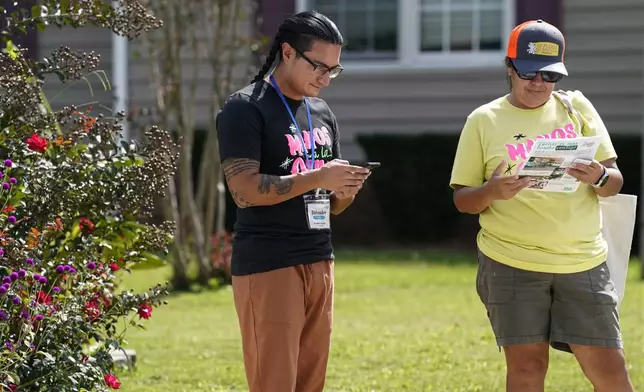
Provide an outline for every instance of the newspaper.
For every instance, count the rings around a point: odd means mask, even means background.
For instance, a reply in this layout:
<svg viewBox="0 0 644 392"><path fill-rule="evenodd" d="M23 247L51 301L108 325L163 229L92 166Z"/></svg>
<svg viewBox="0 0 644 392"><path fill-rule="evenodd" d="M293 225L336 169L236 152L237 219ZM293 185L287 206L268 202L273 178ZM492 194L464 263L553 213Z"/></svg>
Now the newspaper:
<svg viewBox="0 0 644 392"><path fill-rule="evenodd" d="M580 181L567 174L565 170L575 162L580 163L590 164L593 160L601 140L601 136L586 137L563 139L549 139L541 138L536 140L528 156L525 164L517 174L520 178L530 177L535 180L532 185L524 189L554 192L574 192L578 189Z"/></svg>

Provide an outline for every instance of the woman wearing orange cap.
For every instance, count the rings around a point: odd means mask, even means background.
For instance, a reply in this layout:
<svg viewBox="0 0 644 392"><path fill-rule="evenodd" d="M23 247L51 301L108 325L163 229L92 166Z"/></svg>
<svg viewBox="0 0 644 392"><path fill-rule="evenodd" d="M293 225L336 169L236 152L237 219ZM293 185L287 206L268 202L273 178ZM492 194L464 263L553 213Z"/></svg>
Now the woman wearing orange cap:
<svg viewBox="0 0 644 392"><path fill-rule="evenodd" d="M580 91L568 92L565 97L553 93L555 83L568 74L564 63L565 39L557 28L541 20L525 22L514 29L509 40L506 63L511 92L474 110L468 117L460 138L450 183L454 190L454 203L462 213L479 214L481 229L478 236L479 266L476 285L479 296L486 308L498 345L504 349L507 365L507 392L543 392L550 347L573 353L597 392L634 392L626 366L617 308L617 294L606 263L607 244L601 233L601 219L598 198L618 194L623 184L623 178L615 163L617 157L606 128L590 101ZM528 177L521 178L516 174L523 166L536 140L542 138L576 138L583 136L597 136L601 139L593 161L574 164L559 175L574 177L581 182L575 192L544 192ZM564 102L570 103L581 114L582 124L570 113Z"/></svg>

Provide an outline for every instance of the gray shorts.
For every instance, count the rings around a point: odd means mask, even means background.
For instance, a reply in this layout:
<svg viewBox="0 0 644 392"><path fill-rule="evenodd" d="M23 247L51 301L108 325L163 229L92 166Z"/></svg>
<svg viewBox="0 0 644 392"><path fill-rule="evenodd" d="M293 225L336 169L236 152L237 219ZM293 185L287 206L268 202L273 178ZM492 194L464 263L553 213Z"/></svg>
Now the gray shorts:
<svg viewBox="0 0 644 392"><path fill-rule="evenodd" d="M554 349L571 352L569 344L604 347L622 348L622 343L617 306L617 293L611 280L608 266L604 263L588 271L568 274L557 274L534 272L519 269L496 262L479 251L479 262L476 285L478 294L486 309L498 346L502 346L548 342Z"/></svg>

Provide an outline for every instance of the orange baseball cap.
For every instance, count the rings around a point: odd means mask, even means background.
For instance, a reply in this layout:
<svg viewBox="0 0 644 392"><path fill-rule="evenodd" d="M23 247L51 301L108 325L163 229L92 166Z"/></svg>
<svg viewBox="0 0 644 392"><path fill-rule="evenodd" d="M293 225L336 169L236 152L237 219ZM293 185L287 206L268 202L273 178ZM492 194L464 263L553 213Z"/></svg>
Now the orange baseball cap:
<svg viewBox="0 0 644 392"><path fill-rule="evenodd" d="M568 72L563 62L565 50L565 40L563 35L559 29L540 19L527 21L515 27L510 34L507 50L507 57L511 59L516 69L521 73L527 73L543 71L548 71L562 74L567 76Z"/></svg>

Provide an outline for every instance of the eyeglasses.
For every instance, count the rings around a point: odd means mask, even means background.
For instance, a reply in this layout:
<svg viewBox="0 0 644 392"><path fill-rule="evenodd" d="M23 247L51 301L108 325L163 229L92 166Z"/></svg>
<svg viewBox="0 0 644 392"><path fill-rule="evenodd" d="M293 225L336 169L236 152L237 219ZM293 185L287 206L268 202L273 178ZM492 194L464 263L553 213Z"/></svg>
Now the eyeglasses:
<svg viewBox="0 0 644 392"><path fill-rule="evenodd" d="M307 61L312 66L315 73L317 77L322 77L328 72L331 78L335 78L343 71L343 67L341 65L337 65L333 67L329 67L323 64L314 61L309 58L303 53L297 49L295 49L296 53L301 57Z"/></svg>
<svg viewBox="0 0 644 392"><path fill-rule="evenodd" d="M564 75L562 74L550 71L545 71L525 72L523 73L518 71L513 62L511 63L512 67L519 77L520 79L527 80L534 80L539 73L543 81L549 83L556 83L563 79Z"/></svg>

